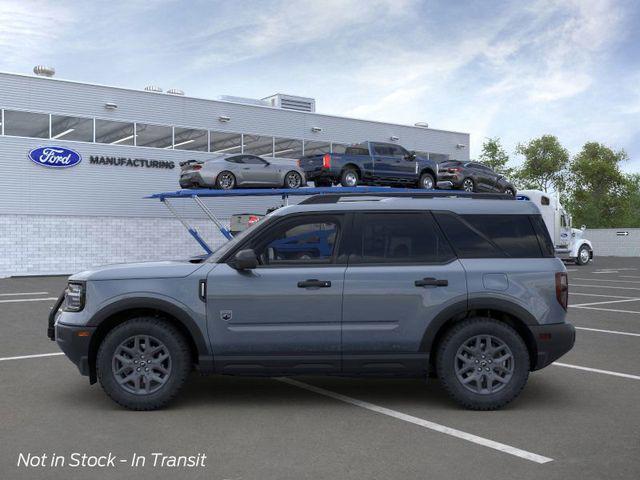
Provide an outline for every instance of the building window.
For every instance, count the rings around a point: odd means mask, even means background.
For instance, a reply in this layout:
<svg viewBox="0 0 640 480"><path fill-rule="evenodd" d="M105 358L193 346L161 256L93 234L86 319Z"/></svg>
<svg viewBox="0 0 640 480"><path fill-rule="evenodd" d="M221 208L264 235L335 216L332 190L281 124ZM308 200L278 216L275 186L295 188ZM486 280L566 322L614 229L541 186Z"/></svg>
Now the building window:
<svg viewBox="0 0 640 480"><path fill-rule="evenodd" d="M331 153L331 146L330 142L306 141L305 139L304 144L304 155L320 155L326 153Z"/></svg>
<svg viewBox="0 0 640 480"><path fill-rule="evenodd" d="M125 145L134 145L134 124L132 123L107 120L96 119L95 124L95 141L98 143Z"/></svg>
<svg viewBox="0 0 640 480"><path fill-rule="evenodd" d="M208 133L206 130L188 129L189 128L174 127L174 149L198 151L208 152Z"/></svg>
<svg viewBox="0 0 640 480"><path fill-rule="evenodd" d="M93 142L93 119L58 115L51 115L51 139L57 139L73 141Z"/></svg>
<svg viewBox="0 0 640 480"><path fill-rule="evenodd" d="M303 156L303 143L301 140L280 138L275 138L274 141L275 146L274 153L274 157L281 158L287 158L298 159Z"/></svg>
<svg viewBox="0 0 640 480"><path fill-rule="evenodd" d="M4 134L11 136L18 136L49 139L49 115L45 114L8 110L4 110Z"/></svg>
<svg viewBox="0 0 640 480"><path fill-rule="evenodd" d="M136 123L136 145L138 146L160 148L172 148L172 135L173 137L172 127L157 125Z"/></svg>
<svg viewBox="0 0 640 480"><path fill-rule="evenodd" d="M254 155L273 156L273 137L261 136L245 134L243 136L244 148L243 152Z"/></svg>
<svg viewBox="0 0 640 480"><path fill-rule="evenodd" d="M331 145L331 153L344 154L348 146L347 144L333 143Z"/></svg>
<svg viewBox="0 0 640 480"><path fill-rule="evenodd" d="M240 134L219 132L210 131L210 151L213 153L223 153L225 154L242 153L242 135Z"/></svg>

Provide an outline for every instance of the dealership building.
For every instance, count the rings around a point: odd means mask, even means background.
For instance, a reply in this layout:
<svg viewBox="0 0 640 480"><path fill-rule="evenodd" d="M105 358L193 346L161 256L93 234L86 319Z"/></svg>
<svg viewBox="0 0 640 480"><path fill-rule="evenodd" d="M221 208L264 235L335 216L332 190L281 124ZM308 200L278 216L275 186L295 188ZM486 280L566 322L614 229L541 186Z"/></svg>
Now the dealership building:
<svg viewBox="0 0 640 480"><path fill-rule="evenodd" d="M246 153L279 157L293 162L303 155L328 152L343 152L346 145L368 140L396 143L437 160L469 158L469 134L432 129L425 124L410 126L355 119L316 113L314 99L280 94L258 100L224 96L215 100L190 97L176 89L165 92L155 86L139 90L83 83L52 78L52 70L36 66L36 75L0 74L0 276L23 275L67 274L101 264L179 258L201 253L200 248L182 226L159 201L143 198L153 193L178 190L179 162L192 159L205 160L222 153ZM225 222L233 213L262 213L281 202L280 197L237 197L215 201L209 200L207 205ZM210 244L216 245L223 241L214 225L205 219L188 198L174 205ZM55 151L74 152L67 168L52 168L32 159L34 150L42 157Z"/></svg>

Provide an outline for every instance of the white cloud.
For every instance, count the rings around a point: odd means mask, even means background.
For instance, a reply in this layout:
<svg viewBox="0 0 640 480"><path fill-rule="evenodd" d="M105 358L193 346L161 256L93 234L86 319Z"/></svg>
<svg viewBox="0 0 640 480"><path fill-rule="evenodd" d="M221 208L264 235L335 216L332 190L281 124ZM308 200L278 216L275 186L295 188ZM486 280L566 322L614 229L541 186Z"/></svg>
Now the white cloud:
<svg viewBox="0 0 640 480"><path fill-rule="evenodd" d="M74 15L70 10L57 3L44 1L2 0L0 4L0 61L3 69L8 70L23 67L25 59L34 60L41 57L45 60L56 50L56 42L65 34L68 27L73 21Z"/></svg>

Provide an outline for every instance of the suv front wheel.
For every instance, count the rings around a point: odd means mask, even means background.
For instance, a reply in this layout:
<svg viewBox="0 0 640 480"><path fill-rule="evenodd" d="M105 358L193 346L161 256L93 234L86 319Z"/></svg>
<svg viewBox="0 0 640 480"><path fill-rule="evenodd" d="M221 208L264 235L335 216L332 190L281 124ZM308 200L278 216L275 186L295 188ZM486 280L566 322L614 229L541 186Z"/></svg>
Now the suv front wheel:
<svg viewBox="0 0 640 480"><path fill-rule="evenodd" d="M437 374L444 388L455 401L466 408L474 410L493 410L503 407L517 397L524 387L528 378L530 362L527 347L518 333L510 326L497 320L486 318L471 318L454 325L446 334L439 346L436 359Z"/></svg>
<svg viewBox="0 0 640 480"><path fill-rule="evenodd" d="M117 326L106 335L99 348L96 361L97 377L104 391L117 403L131 410L154 410L164 406L175 397L183 385L192 367L192 362L189 347L182 333L165 320L151 317L140 317L131 319Z"/></svg>

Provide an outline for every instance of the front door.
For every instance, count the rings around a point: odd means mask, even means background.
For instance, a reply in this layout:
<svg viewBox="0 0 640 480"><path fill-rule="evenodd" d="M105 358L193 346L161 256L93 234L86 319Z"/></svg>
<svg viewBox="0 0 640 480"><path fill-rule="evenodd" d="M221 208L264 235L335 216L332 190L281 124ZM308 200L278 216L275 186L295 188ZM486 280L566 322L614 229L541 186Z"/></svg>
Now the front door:
<svg viewBox="0 0 640 480"><path fill-rule="evenodd" d="M352 251L345 277L343 304L343 330L342 334L343 368L344 373L423 373L427 367L427 353L421 350L421 343L429 322L440 312L449 306L460 303L466 305L467 295L465 272L429 212L357 213Z"/></svg>
<svg viewBox="0 0 640 480"><path fill-rule="evenodd" d="M216 368L223 373L239 373L254 374L336 372L340 371L340 327L345 266L339 262L337 253L343 228L343 215L318 215L306 214L277 221L241 248L254 248L261 264L254 270L238 271L224 263L218 264L207 277L207 316L209 337L213 347Z"/></svg>
<svg viewBox="0 0 640 480"><path fill-rule="evenodd" d="M245 155L243 159L244 164L242 168L246 178L247 184L270 185L278 183L277 178L277 170L265 160L257 156L251 155Z"/></svg>

